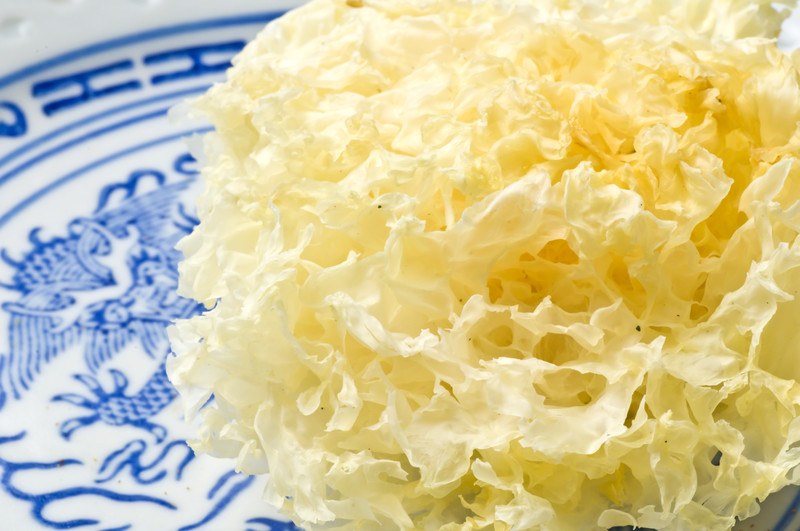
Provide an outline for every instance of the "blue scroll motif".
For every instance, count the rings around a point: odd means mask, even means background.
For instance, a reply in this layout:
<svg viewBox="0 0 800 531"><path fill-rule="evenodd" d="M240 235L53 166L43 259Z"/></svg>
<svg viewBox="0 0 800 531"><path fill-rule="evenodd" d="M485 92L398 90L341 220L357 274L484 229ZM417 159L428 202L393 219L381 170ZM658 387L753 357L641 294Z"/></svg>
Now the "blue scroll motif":
<svg viewBox="0 0 800 531"><path fill-rule="evenodd" d="M27 131L27 121L25 115L19 106L11 102L5 101L0 102L0 111L4 111L0 116L6 115L10 115L11 121L0 120L0 137L19 137L25 135Z"/></svg>
<svg viewBox="0 0 800 531"><path fill-rule="evenodd" d="M182 48L146 55L142 61L147 66L176 61L190 61L189 68L154 75L151 79L152 85L158 85L168 82L181 80L225 71L231 64L231 57L244 47L246 41L240 40L234 41ZM222 55L222 59L215 62L205 61L206 57L212 55Z"/></svg>
<svg viewBox="0 0 800 531"><path fill-rule="evenodd" d="M134 67L133 61L128 59L62 77L41 81L34 84L32 88L32 96L40 98L65 90L72 92L75 86L80 88L79 94L47 102L42 108L45 115L50 116L73 107L92 100L128 91L142 88L141 82L135 79L130 79L125 81L98 87L93 82L96 78L123 71L132 71Z"/></svg>
<svg viewBox="0 0 800 531"><path fill-rule="evenodd" d="M18 476L23 476L26 472L58 469L83 464L79 461L74 459L62 459L49 462L16 462L0 457L0 485L6 493L14 498L29 503L31 508L31 514L36 521L45 526L56 529L67 529L100 523L96 519L84 518L61 521L48 518L44 514L49 506L62 501L84 497L98 497L122 503L144 503L156 505L166 509L173 510L177 509L174 505L165 500L151 496L123 494L105 488L93 487L75 487L56 489L43 493L32 493L17 485L14 480ZM0 448L5 445L23 440L26 436L25 431L12 436L0 437Z"/></svg>
<svg viewBox="0 0 800 531"><path fill-rule="evenodd" d="M161 481L170 475L168 464L173 455L177 455L179 460L174 472L174 479L180 482L185 468L194 460L195 456L184 440L174 440L163 446L157 456L151 459L144 457L149 449L146 441L139 439L128 443L121 448L110 453L104 460L99 470L97 483L106 483L115 479L127 470L129 477L133 478L139 485L147 485Z"/></svg>
<svg viewBox="0 0 800 531"><path fill-rule="evenodd" d="M215 518L243 491L250 486L254 479L253 477L242 476L232 471L222 475L209 491L206 497L210 501L216 500L207 514L197 522L182 527L177 531L191 531L197 529L201 529ZM225 489L229 483L231 486Z"/></svg>

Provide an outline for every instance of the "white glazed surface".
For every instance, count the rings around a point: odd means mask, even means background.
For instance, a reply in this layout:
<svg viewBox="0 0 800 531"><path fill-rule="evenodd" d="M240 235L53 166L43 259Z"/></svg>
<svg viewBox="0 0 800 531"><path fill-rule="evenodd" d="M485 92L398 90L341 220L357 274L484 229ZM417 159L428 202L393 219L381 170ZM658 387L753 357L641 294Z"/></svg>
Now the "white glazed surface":
<svg viewBox="0 0 800 531"><path fill-rule="evenodd" d="M259 499L264 479L231 474L230 463L205 456L193 458L182 439L192 432L182 421L179 402L164 381L159 362L168 353L164 328L168 321L199 309L174 296L176 256L171 245L191 228L197 168L187 157L186 137L201 126L177 125L168 119L166 109L222 78L224 64L242 43L257 33L272 13L303 3L297 0L0 0L0 249L4 250L0 271L0 531L72 528L95 531L128 529L252 531L294 529ZM742 523L736 529L791 531L800 527L792 509L797 489L788 489L767 500L760 516ZM800 16L792 17L780 42L788 49L800 46Z"/></svg>

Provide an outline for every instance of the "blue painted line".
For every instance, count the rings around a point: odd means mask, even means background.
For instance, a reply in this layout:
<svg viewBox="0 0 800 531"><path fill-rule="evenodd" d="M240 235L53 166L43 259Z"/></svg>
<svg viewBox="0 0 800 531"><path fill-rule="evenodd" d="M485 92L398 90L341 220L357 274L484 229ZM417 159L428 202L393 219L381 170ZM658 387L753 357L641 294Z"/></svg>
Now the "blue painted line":
<svg viewBox="0 0 800 531"><path fill-rule="evenodd" d="M100 53L130 45L176 35L219 28L252 25L262 25L281 16L285 11L270 11L230 17L218 18L167 26L111 39L80 48L25 67L4 76L0 77L0 90L23 79L33 76L50 69Z"/></svg>
<svg viewBox="0 0 800 531"><path fill-rule="evenodd" d="M246 476L240 482L233 485L224 497L217 502L204 518L195 523L181 527L178 531L190 531L202 528L208 523L217 517L233 500L253 482L255 478L252 476Z"/></svg>
<svg viewBox="0 0 800 531"><path fill-rule="evenodd" d="M184 138L190 134L210 132L212 128L201 128L174 134L149 141L111 154L103 158L82 167L60 178L39 190L27 198L21 201L12 209L0 217L0 228L4 227L10 220L48 194L86 173L109 163L142 150Z"/></svg>
<svg viewBox="0 0 800 531"><path fill-rule="evenodd" d="M776 525L774 526L773 531L790 531L789 525L794 521L797 516L798 510L800 507L800 489L794 497L786 511Z"/></svg>
<svg viewBox="0 0 800 531"><path fill-rule="evenodd" d="M235 471L231 470L219 478L215 484L209 491L207 497L208 499L212 499L216 494L225 484L229 480L237 476L237 474Z"/></svg>
<svg viewBox="0 0 800 531"><path fill-rule="evenodd" d="M249 524L259 524L265 526L265 531L303 531L291 522L280 521L264 517L259 517L257 518L251 518L245 522Z"/></svg>
<svg viewBox="0 0 800 531"><path fill-rule="evenodd" d="M204 85L171 92L129 103L100 112L52 131L21 146L0 159L0 168L24 154L58 137L77 129L111 116L151 104L167 100L175 99L202 93L209 89L210 85Z"/></svg>
<svg viewBox="0 0 800 531"><path fill-rule="evenodd" d="M27 121L25 115L17 105L11 102L4 101L0 103L0 108L10 112L13 117L13 122L0 122L0 137L8 137L13 138L23 136L27 131Z"/></svg>
<svg viewBox="0 0 800 531"><path fill-rule="evenodd" d="M108 74L124 71L130 71L134 69L134 63L130 58L120 61L65 76L38 82L32 86L31 93L33 97L39 98L51 95L76 86L80 87L80 92L74 95L48 102L42 108L45 115L50 117L57 113L89 102L96 99L133 90L139 90L143 88L141 81L135 79L98 88L91 83L95 77L102 77Z"/></svg>
<svg viewBox="0 0 800 531"><path fill-rule="evenodd" d="M11 436L0 436L0 445L1 445L22 440L27 434L25 430L21 432Z"/></svg>
<svg viewBox="0 0 800 531"><path fill-rule="evenodd" d="M4 389L4 373L5 361L6 357L0 354L0 410L2 410L6 402L7 398L7 393ZM0 445L7 441L0 435ZM6 287L5 284L0 283L0 287Z"/></svg>
<svg viewBox="0 0 800 531"><path fill-rule="evenodd" d="M142 115L130 118L92 131L79 137L72 139L38 155L19 165L0 177L0 186L16 177L32 167L53 156L62 153L70 148L117 130L142 122L164 116L170 108L168 107Z"/></svg>
<svg viewBox="0 0 800 531"><path fill-rule="evenodd" d="M190 68L157 74L150 78L150 82L155 86L165 83L173 82L214 73L225 72L231 65L231 57L242 50L247 43L243 39L233 41L180 48L147 55L143 58L143 65L158 65L172 62L189 60L191 64ZM205 61L206 55L213 55L219 57L220 53L225 55L224 60L211 63Z"/></svg>

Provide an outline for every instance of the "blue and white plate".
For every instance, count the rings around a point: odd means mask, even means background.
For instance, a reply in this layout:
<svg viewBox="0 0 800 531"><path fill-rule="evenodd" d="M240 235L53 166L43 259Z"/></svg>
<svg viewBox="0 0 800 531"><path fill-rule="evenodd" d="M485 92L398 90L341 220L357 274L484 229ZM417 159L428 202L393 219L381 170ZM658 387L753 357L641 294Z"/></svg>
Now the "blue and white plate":
<svg viewBox="0 0 800 531"><path fill-rule="evenodd" d="M193 455L184 440L188 434L175 393L165 376L163 362L169 348L164 328L175 318L189 317L200 308L175 294L179 255L172 247L194 225L193 198L197 191L197 169L185 141L205 128L173 125L166 116L169 108L221 79L232 56L266 23L302 0L164 0L0 0L0 436L0 531L52 529L187 531L191 530L258 531L295 529L260 499L264 480L233 473L230 463ZM787 531L800 529L795 491L787 490L769 499L759 517L742 523L740 529Z"/></svg>
<svg viewBox="0 0 800 531"><path fill-rule="evenodd" d="M183 440L188 435L175 394L164 373L163 360L169 349L165 329L170 321L198 312L197 304L176 296L176 242L194 225L193 200L197 185L196 165L188 153L185 138L198 131L172 125L166 115L171 106L201 92L223 76L231 58L262 26L292 4L272 2L197 2L174 0L160 4L110 0L73 2L1 0L0 13L0 231L0 531L23 531L43 529L132 530L294 530L261 501L262 480L233 473L230 463L193 455Z"/></svg>

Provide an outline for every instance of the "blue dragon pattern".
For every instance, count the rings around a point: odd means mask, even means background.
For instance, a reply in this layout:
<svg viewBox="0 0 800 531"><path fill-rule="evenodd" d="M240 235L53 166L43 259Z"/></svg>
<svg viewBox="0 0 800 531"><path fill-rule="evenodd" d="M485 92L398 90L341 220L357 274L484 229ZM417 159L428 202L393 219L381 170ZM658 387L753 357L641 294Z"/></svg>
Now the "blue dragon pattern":
<svg viewBox="0 0 800 531"><path fill-rule="evenodd" d="M20 463L0 458L1 485L10 496L30 503L32 516L43 526L53 528L76 527L97 522L92 519L61 522L45 518L42 511L54 500L89 495L124 502L150 503L173 511L176 507L167 500L147 495L121 495L107 485L126 476L142 487L171 477L177 481L196 458L182 439L168 439L168 429L154 420L177 396L165 373L165 359L170 349L165 328L176 319L187 318L203 310L201 306L176 294L179 253L174 246L197 223L182 201L196 176L190 155L182 155L174 164L175 179L156 169L135 170L126 180L102 188L94 213L70 221L65 234L46 238L40 228L29 231L30 250L17 259L2 249L0 259L14 269L13 277L1 286L18 294L15 300L1 305L8 316L8 351L0 354L0 411L11 402L22 399L54 360L70 348L82 349L84 371L72 376L82 386L54 395L52 401L75 406L79 412L59 425L59 436L68 441L78 430L99 423L114 427L129 426L148 432L152 442L137 438L108 454L97 472L94 485L34 495L12 485L12 478L26 471L81 465L78 459L65 459L52 463ZM198 521L180 529L205 529L254 479L229 472L219 478L206 497L211 503L209 512ZM152 375L138 390L130 393L128 377L121 370L105 366L126 349L135 349L152 362ZM297 529L293 525L266 518L254 518L241 524L246 528ZM25 432L0 438L0 446L24 440Z"/></svg>

